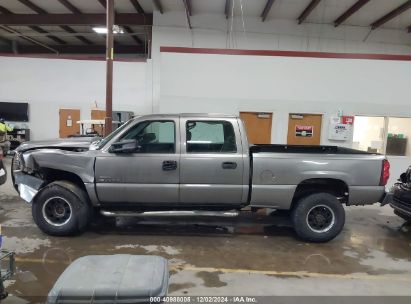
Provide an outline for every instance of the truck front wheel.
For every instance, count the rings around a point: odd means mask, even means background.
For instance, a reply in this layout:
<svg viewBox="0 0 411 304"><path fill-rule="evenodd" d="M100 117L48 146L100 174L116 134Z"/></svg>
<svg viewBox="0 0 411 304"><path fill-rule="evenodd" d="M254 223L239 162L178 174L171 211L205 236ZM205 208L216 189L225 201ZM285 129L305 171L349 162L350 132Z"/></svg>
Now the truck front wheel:
<svg viewBox="0 0 411 304"><path fill-rule="evenodd" d="M84 231L87 226L90 216L91 208L86 193L77 186L70 182L62 181L60 182L53 182L40 191L34 199L32 206L32 213L34 221L41 230L47 234L55 236L65 236L78 234Z"/></svg>
<svg viewBox="0 0 411 304"><path fill-rule="evenodd" d="M342 205L335 196L327 193L317 193L304 197L298 201L292 211L292 220L294 229L299 237L305 241L314 242L326 242L331 240L337 236L342 231L345 221L345 212Z"/></svg>

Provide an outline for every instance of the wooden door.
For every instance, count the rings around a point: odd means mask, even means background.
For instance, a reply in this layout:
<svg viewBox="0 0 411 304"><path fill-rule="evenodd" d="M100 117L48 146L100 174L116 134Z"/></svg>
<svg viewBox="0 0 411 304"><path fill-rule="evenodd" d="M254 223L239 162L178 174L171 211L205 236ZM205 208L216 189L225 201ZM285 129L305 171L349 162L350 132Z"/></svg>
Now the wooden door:
<svg viewBox="0 0 411 304"><path fill-rule="evenodd" d="M249 143L254 144L270 144L271 142L272 117L272 113L267 113L245 112L240 112L240 117L243 121L245 125L246 130Z"/></svg>
<svg viewBox="0 0 411 304"><path fill-rule="evenodd" d="M95 109L91 110L91 119L94 120L105 120L106 115L106 111L104 110ZM100 125L96 125L95 124L94 129L99 135L104 136L104 128Z"/></svg>
<svg viewBox="0 0 411 304"><path fill-rule="evenodd" d="M322 115L314 114L289 114L288 133L287 144L292 145L320 145L321 135Z"/></svg>
<svg viewBox="0 0 411 304"><path fill-rule="evenodd" d="M61 138L65 138L71 135L81 134L80 133L80 126L81 125L76 122L80 120L80 109L59 109L59 137Z"/></svg>

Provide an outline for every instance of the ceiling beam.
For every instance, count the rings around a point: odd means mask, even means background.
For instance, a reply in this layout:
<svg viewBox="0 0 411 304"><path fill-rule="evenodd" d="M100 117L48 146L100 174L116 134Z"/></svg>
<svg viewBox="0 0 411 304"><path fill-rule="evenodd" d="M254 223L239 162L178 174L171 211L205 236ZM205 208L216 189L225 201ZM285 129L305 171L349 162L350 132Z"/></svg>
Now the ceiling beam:
<svg viewBox="0 0 411 304"><path fill-rule="evenodd" d="M59 2L74 14L81 14L82 12L75 6L70 2L67 0L58 0ZM84 37L85 36L76 35L76 38L85 43L86 44L93 44L90 40ZM71 33L75 33L75 31L70 27L65 25L60 27L67 31L65 32Z"/></svg>
<svg viewBox="0 0 411 304"><path fill-rule="evenodd" d="M47 14L47 11L46 11L35 4L28 0L18 0L19 2L28 7L32 10L38 13L39 14Z"/></svg>
<svg viewBox="0 0 411 304"><path fill-rule="evenodd" d="M76 14L81 14L81 11L75 6L70 2L67 0L58 0L60 3L73 13Z"/></svg>
<svg viewBox="0 0 411 304"><path fill-rule="evenodd" d="M40 45L44 45L42 43L34 39L22 35L21 38L32 43ZM1 13L6 15L10 14L14 14L11 11L6 8L2 6L0 6L0 11ZM21 33L8 27L4 27L0 25L1 28L5 31L9 33L16 33L20 34ZM48 32L38 27L29 27L32 29L36 31L39 31ZM11 42L9 43L13 43L13 40L10 40L6 38L0 37L4 40L2 41L7 40Z"/></svg>
<svg viewBox="0 0 411 304"><path fill-rule="evenodd" d="M134 41L141 45L145 44L144 43L138 36L134 35L132 36L131 36ZM131 27L127 26L124 26L124 28L127 33L134 34L134 32Z"/></svg>
<svg viewBox="0 0 411 304"><path fill-rule="evenodd" d="M19 2L20 2L34 11L41 15L48 15L48 12L44 9L35 4L28 0L19 0ZM86 44L93 44L91 41L83 36L79 35L75 35L76 38L82 42ZM77 33L75 30L70 27L66 25L64 26L60 26L63 30L69 33Z"/></svg>
<svg viewBox="0 0 411 304"><path fill-rule="evenodd" d="M262 21L264 22L266 20L267 16L270 11L273 4L274 4L275 0L268 0L261 15Z"/></svg>
<svg viewBox="0 0 411 304"><path fill-rule="evenodd" d="M302 24L311 13L318 5L321 1L322 0L312 0L309 4L304 10L298 18L298 24Z"/></svg>
<svg viewBox="0 0 411 304"><path fill-rule="evenodd" d="M45 15L33 14L18 14L6 15L2 14L0 17L0 24L17 26L16 25L24 26L35 25L106 25L106 14L49 14ZM152 25L152 14L121 13L115 15L116 25Z"/></svg>
<svg viewBox="0 0 411 304"><path fill-rule="evenodd" d="M67 43L63 40L53 35L47 35L46 37L60 44L65 44ZM46 34L44 33L49 33L49 32L45 30L38 26L33 26L35 25L29 27L31 28L31 29L39 33ZM0 18L1 20L1 15Z"/></svg>
<svg viewBox="0 0 411 304"><path fill-rule="evenodd" d="M90 45L94 43L85 37L81 35L74 35L78 40L84 43ZM64 30L69 33L73 33L74 34L78 32L74 30L74 29L69 26L65 25L61 25L60 27Z"/></svg>
<svg viewBox="0 0 411 304"><path fill-rule="evenodd" d="M183 0L183 1L185 8L186 15L189 28L192 29L191 18L190 18L192 15L192 11L191 0Z"/></svg>
<svg viewBox="0 0 411 304"><path fill-rule="evenodd" d="M161 14L165 13L164 12L163 7L161 1L162 0L153 0L153 2L157 10L160 11Z"/></svg>
<svg viewBox="0 0 411 304"><path fill-rule="evenodd" d="M231 0L226 0L225 5L225 9L224 13L227 20L229 18L230 14Z"/></svg>
<svg viewBox="0 0 411 304"><path fill-rule="evenodd" d="M107 1L105 0L98 0L98 1L106 10L107 5L106 7L107 4Z"/></svg>
<svg viewBox="0 0 411 304"><path fill-rule="evenodd" d="M408 0L403 4L382 17L375 21L370 25L372 30L374 30L380 27L389 21L403 13L411 8L411 0Z"/></svg>
<svg viewBox="0 0 411 304"><path fill-rule="evenodd" d="M44 52L45 50L45 49L49 52L59 53L57 51L51 47L37 40L23 34L17 30L14 29L0 24L0 29L9 33L15 34L24 39L34 44L38 47L40 47Z"/></svg>
<svg viewBox="0 0 411 304"><path fill-rule="evenodd" d="M12 12L6 8L0 5L0 13L5 14L12 14Z"/></svg>
<svg viewBox="0 0 411 304"><path fill-rule="evenodd" d="M131 3L136 11L141 14L145 14L145 11L144 10L138 1L139 0L130 0Z"/></svg>
<svg viewBox="0 0 411 304"><path fill-rule="evenodd" d="M334 21L334 26L337 27L346 20L352 15L362 8L365 4L366 4L371 0L359 0L355 3L347 10Z"/></svg>
<svg viewBox="0 0 411 304"><path fill-rule="evenodd" d="M60 54L105 54L106 49L106 45L50 45L50 48L55 49ZM143 54L145 50L143 46L133 45L119 45L114 47L116 54ZM37 54L52 53L51 51L39 46L35 45L19 45L19 50L18 48L20 54Z"/></svg>
<svg viewBox="0 0 411 304"><path fill-rule="evenodd" d="M46 37L60 44L66 44L66 42L62 40L55 36L51 35L47 35ZM6 8L2 6L0 6L0 11L3 15L13 15L14 13ZM32 30L37 32L40 33L48 33L47 31L37 26L29 26ZM0 14L0 18L2 17Z"/></svg>

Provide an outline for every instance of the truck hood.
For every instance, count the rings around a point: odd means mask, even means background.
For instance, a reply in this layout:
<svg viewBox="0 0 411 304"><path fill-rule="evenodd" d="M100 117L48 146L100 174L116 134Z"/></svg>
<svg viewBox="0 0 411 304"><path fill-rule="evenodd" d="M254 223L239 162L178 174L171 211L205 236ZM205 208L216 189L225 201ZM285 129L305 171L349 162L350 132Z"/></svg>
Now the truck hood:
<svg viewBox="0 0 411 304"><path fill-rule="evenodd" d="M16 150L18 152L22 152L30 150L46 148L60 148L66 150L88 150L92 142L97 141L100 137L77 137L79 138L56 139L52 140L36 141L31 141L22 143Z"/></svg>

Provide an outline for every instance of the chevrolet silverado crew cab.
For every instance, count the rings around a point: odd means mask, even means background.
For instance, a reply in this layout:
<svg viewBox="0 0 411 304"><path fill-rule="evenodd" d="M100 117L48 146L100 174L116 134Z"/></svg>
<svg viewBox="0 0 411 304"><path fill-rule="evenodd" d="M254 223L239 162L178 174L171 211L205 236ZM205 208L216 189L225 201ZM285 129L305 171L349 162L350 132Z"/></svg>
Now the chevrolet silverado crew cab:
<svg viewBox="0 0 411 304"><path fill-rule="evenodd" d="M106 216L144 216L148 215L187 216L236 216L244 207L254 211L262 208L289 210L296 233L304 240L318 242L331 240L343 229L345 218L344 205L359 205L376 203L382 200L385 194L385 185L389 176L389 164L384 156L340 147L326 146L249 145L243 123L237 116L194 114L141 116L130 120L105 138L91 143L83 138L53 141L24 143L16 151L12 165L13 182L21 197L32 205L32 213L35 223L46 233L53 235L67 235L79 233L85 229L91 215L97 212Z"/></svg>

